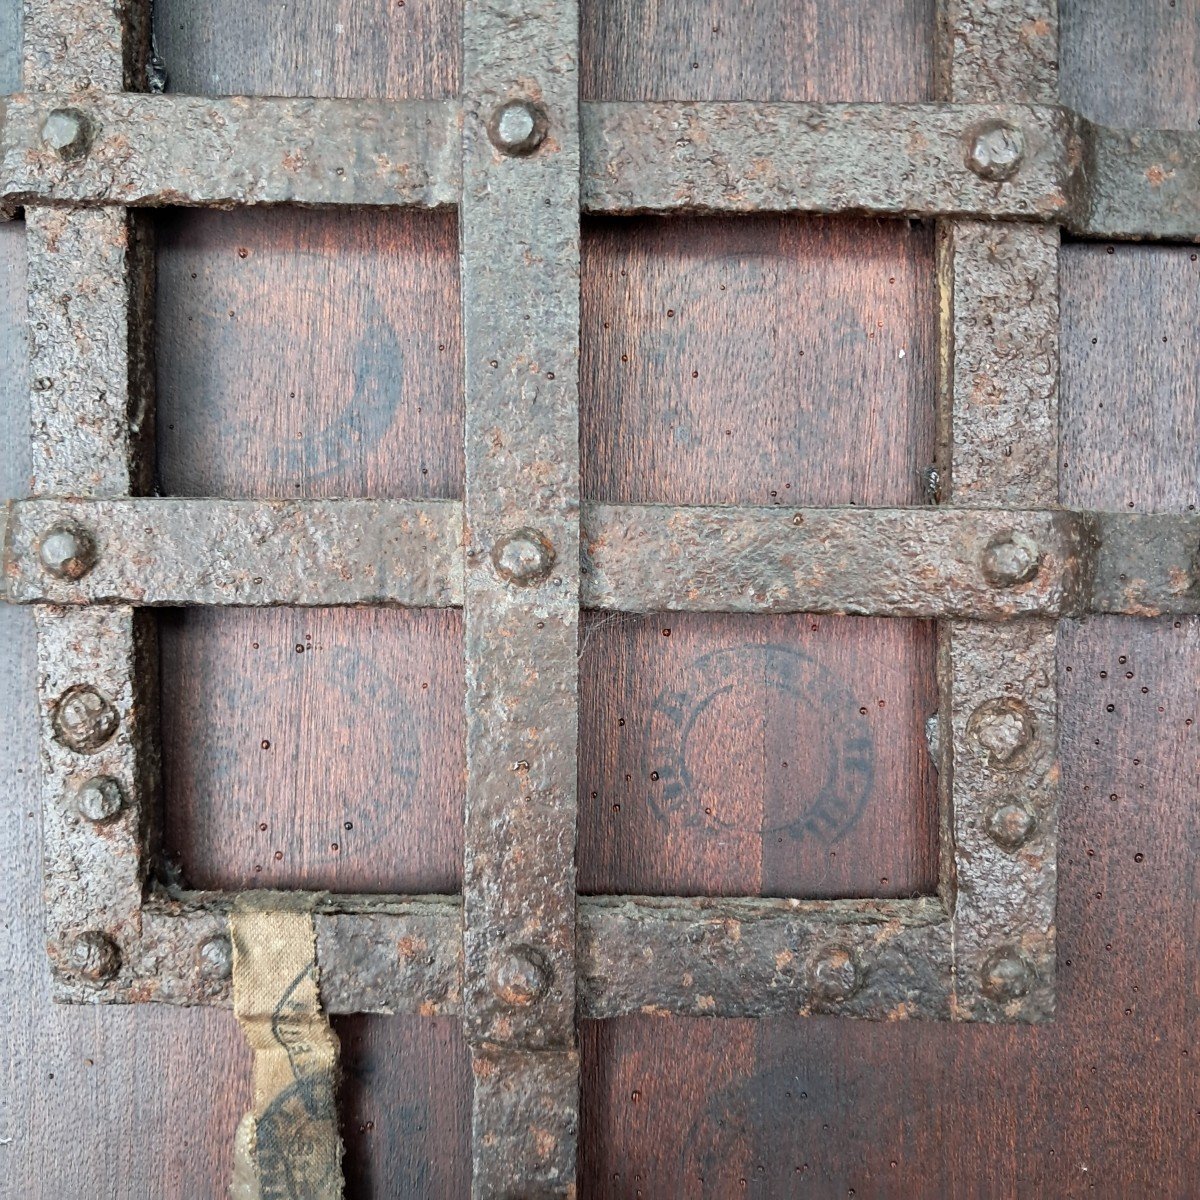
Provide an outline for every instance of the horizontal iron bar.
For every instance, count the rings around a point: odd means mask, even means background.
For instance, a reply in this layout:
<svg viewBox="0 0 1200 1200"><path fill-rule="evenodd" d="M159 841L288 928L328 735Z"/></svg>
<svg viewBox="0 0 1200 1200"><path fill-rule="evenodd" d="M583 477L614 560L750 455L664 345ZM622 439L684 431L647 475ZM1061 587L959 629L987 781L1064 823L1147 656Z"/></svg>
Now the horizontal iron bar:
<svg viewBox="0 0 1200 1200"><path fill-rule="evenodd" d="M716 899L619 896L578 898L580 1010L583 1017L606 1018L641 1012L740 1017L831 1012L872 1019L946 1018L950 988L949 923L939 899L805 901L751 898ZM323 1004L330 1013L374 1012L461 1015L461 899L455 896L390 897L322 896L313 903ZM222 949L233 895L197 893L178 900L152 895L143 909L141 937L122 946L121 974L107 983L86 983L61 973L55 991L62 1000L228 1005L230 996Z"/></svg>
<svg viewBox="0 0 1200 1200"><path fill-rule="evenodd" d="M126 93L100 96L92 95L17 95L0 102L3 115L0 202L10 207L25 204L222 207L265 204L453 207L458 201L460 170L459 102L250 98L218 99ZM61 150L56 147L78 128L78 141ZM67 114L50 124L51 114Z"/></svg>
<svg viewBox="0 0 1200 1200"><path fill-rule="evenodd" d="M804 212L1029 220L1057 224L1082 237L1200 240L1200 134L1189 131L1117 130L1093 124L1069 109L1048 105L729 103L672 102L582 104L582 209L595 214L650 212ZM457 203L461 180L459 101L229 98L124 94L13 95L0 100L0 205L10 211L24 204L233 207L246 204L353 205L451 207ZM46 124L52 113L65 113L78 125Z"/></svg>
<svg viewBox="0 0 1200 1200"><path fill-rule="evenodd" d="M1200 515L1097 513L1052 510L715 507L585 504L583 512L582 604L587 608L618 611L798 612L997 620L1020 615L1069 615L1089 612L1145 615L1200 612ZM450 607L462 605L462 506L458 501L342 500L285 501L123 497L110 500L29 499L8 504L3 568L8 599L15 603L246 606L388 605ZM44 539L56 530L67 530L91 551L87 570L76 579L50 573L40 557ZM1023 567L1036 569L1029 579L1007 583Z"/></svg>
<svg viewBox="0 0 1200 1200"><path fill-rule="evenodd" d="M126 603L142 606L299 606L385 604L427 607L462 605L462 505L453 501L311 500L300 501L126 498L94 501L27 500L13 504L5 556L9 597L15 602L46 600L57 604ZM39 556L46 535L61 528L86 541L94 564L78 581L49 574Z"/></svg>

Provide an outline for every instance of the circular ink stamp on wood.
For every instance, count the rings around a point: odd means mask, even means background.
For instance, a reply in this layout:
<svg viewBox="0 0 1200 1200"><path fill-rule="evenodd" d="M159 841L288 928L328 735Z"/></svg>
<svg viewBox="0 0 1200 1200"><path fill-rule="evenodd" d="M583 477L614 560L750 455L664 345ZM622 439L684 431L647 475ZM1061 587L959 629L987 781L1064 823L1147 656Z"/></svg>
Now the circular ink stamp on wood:
<svg viewBox="0 0 1200 1200"><path fill-rule="evenodd" d="M875 746L860 713L859 703L832 674L794 646L749 644L721 649L698 657L688 665L678 685L660 691L652 707L649 800L661 822L718 832L724 830L833 844L855 825L870 797L875 776ZM744 800L758 789L764 803L748 806L762 816L751 822Z"/></svg>

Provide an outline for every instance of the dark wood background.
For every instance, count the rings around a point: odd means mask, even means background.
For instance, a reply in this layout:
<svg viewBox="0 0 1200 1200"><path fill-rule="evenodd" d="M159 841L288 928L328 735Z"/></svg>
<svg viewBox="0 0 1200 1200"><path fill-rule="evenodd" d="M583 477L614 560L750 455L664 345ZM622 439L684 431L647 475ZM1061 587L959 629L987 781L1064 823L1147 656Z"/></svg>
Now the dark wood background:
<svg viewBox="0 0 1200 1200"><path fill-rule="evenodd" d="M1060 648L1064 784L1060 860L1060 1019L1043 1030L785 1020L738 1022L636 1018L584 1025L583 1195L598 1197L1187 1197L1200 1194L1197 940L1200 621L1099 619L1063 625ZM584 229L583 482L591 498L721 503L913 503L932 447L934 297L930 230L917 224L767 219L589 222ZM931 628L916 621L589 616L581 652L580 888L590 891L902 896L929 890L934 874L933 786L921 726L934 705ZM458 496L462 477L456 226L452 216L277 212L165 213L159 220L159 486L167 494ZM227 611L162 615L165 849L194 884L312 886L342 890L455 889L459 876L463 752L460 624L452 613ZM4 789L0 789L0 1194L6 1197L223 1196L233 1128L248 1103L249 1054L227 1012L53 1008L47 1001L41 923L31 621L1 607ZM1070 244L1063 252L1063 502L1181 512L1200 494L1200 265L1190 249ZM588 98L926 99L930 92L932 0L584 1L583 71ZM158 41L174 90L209 94L454 95L459 82L456 0L158 0ZM343 1104L350 1196L466 1196L469 1097L465 1048L454 1022L399 1018L339 1020L346 1070ZM1195 0L1062 0L1064 98L1107 122L1194 128L1200 115L1200 7ZM3 482L10 495L26 490L23 238L20 223L0 227L0 318ZM682 752L657 714L681 691L696 702L694 733ZM15 0L2 0L0 84L16 90ZM651 777L665 761L690 773L687 806L664 805ZM803 823L820 793L851 797L828 835Z"/></svg>

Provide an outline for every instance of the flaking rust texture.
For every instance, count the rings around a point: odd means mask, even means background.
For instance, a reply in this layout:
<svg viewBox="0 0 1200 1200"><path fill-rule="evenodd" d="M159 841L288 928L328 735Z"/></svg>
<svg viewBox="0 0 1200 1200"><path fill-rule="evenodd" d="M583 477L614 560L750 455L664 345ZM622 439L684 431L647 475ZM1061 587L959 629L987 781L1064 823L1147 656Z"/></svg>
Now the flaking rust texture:
<svg viewBox="0 0 1200 1200"><path fill-rule="evenodd" d="M157 700L149 618L126 607L108 608L38 609L38 691L41 725L44 866L49 958L65 994L77 985L93 995L97 986L131 976L128 960L140 942L142 889L146 873L144 850L150 800L157 783ZM98 789L106 801L94 805L89 789Z"/></svg>
<svg viewBox="0 0 1200 1200"><path fill-rule="evenodd" d="M581 926L581 1005L586 1016L605 1019L634 1012L704 1016L751 1017L830 1014L891 1020L915 1018L945 1019L949 1011L950 926L940 900L810 902L758 899L699 899L610 897L588 900Z"/></svg>
<svg viewBox="0 0 1200 1200"><path fill-rule="evenodd" d="M939 224L938 260L943 310L943 372L947 391L941 469L948 478L948 493L956 505L987 507L1055 507L1059 501L1057 455L1059 328L1058 229L959 221ZM1048 458L1047 446L1056 448Z"/></svg>
<svg viewBox="0 0 1200 1200"><path fill-rule="evenodd" d="M852 613L871 616L960 617L991 622L1024 615L1081 615L1102 612L1147 616L1200 611L1200 518L1190 515L934 507L899 509L806 509L585 504L582 513L581 602L585 608L631 612L671 611ZM28 499L5 506L4 583L9 602L61 605L348 605L461 606L463 597L463 506L458 501L342 500L288 501L129 497L91 500ZM517 545L544 552L540 542L506 538L497 570L521 569Z"/></svg>
<svg viewBox="0 0 1200 1200"><path fill-rule="evenodd" d="M990 103L1011 102L1058 103L1058 0L937 0L937 46L936 70L939 92L944 98L964 102Z"/></svg>
<svg viewBox="0 0 1200 1200"><path fill-rule="evenodd" d="M1080 153L1070 117L1062 110L1024 106L844 105L725 103L688 104L605 103L586 106L583 111L584 157L583 208L596 213L691 211L751 212L756 211L858 212L899 215L981 212L993 217L1058 220L1066 209ZM968 163L969 147L982 129L996 122L1015 129L1022 142L1021 160L1003 188L979 175Z"/></svg>
<svg viewBox="0 0 1200 1200"><path fill-rule="evenodd" d="M8 538L8 587L13 602L42 598L58 604L83 604L117 600L139 605L310 605L375 604L444 607L462 603L462 506L456 502L352 501L255 501L141 498L89 501L31 500L15 504ZM94 563L76 578L59 578L47 570L41 553L49 538L64 531L91 544Z"/></svg>
<svg viewBox="0 0 1200 1200"><path fill-rule="evenodd" d="M960 614L998 620L1025 612L1077 611L1083 604L1083 584L1091 569L1092 540L1088 522L1071 514L1002 511L958 512L934 509L884 509L684 508L596 505L584 510L584 600L588 606L623 611L813 612L926 617ZM1019 577L996 575L993 564L1016 547L1029 556L1029 569Z"/></svg>
<svg viewBox="0 0 1200 1200"><path fill-rule="evenodd" d="M463 887L464 1021L475 1076L472 1141L474 1197L574 1196L579 1094L576 1042L575 885L579 526L578 395L580 296L578 73L579 12L574 0L467 0L463 12L463 186L459 213L463 310L466 453L464 631L466 661L467 767Z"/></svg>
<svg viewBox="0 0 1200 1200"><path fill-rule="evenodd" d="M1055 626L1047 621L1030 620L984 629L973 623L951 623L942 629L939 670L943 711L949 715L953 760L948 767L953 793L952 833L954 850L955 1019L1039 1021L1053 1016L1055 992L1055 928L1058 784Z"/></svg>
<svg viewBox="0 0 1200 1200"><path fill-rule="evenodd" d="M999 627L970 621L949 621L939 627L940 771L943 859L941 892L950 906L953 926L953 1019L1041 1021L1054 1011L1058 772L1056 630L1052 622L1030 618ZM946 501L969 507L1046 506L1058 505L1059 229L946 221L937 227L941 317L940 467L947 472ZM942 0L939 10L941 92L945 100L1057 102L1057 0Z"/></svg>
<svg viewBox="0 0 1200 1200"><path fill-rule="evenodd" d="M451 207L457 202L460 179L460 123L456 101L344 101L313 99L168 97L130 94L98 96L63 94L13 97L7 101L0 166L0 202L12 205L30 202L150 206L175 205L226 207L267 204ZM51 120L73 120L80 145L60 146L49 136Z"/></svg>

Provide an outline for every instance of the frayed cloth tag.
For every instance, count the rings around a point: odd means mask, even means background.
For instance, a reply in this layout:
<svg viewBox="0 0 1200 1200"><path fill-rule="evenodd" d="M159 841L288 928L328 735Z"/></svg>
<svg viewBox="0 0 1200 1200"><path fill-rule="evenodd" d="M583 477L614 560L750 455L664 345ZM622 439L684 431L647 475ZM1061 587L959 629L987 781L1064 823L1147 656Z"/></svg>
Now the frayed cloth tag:
<svg viewBox="0 0 1200 1200"><path fill-rule="evenodd" d="M233 960L234 1012L254 1053L254 1108L239 1125L235 1139L234 1169L230 1192L232 1200L343 1200L342 1153L336 1106L339 1042L320 1006L314 923L310 911L297 909L297 899L269 892L240 897L230 919Z"/></svg>

